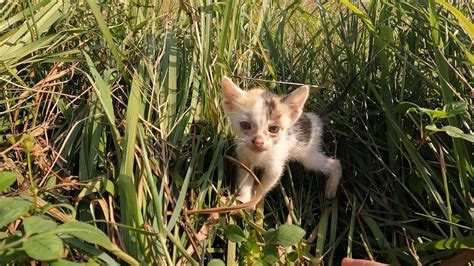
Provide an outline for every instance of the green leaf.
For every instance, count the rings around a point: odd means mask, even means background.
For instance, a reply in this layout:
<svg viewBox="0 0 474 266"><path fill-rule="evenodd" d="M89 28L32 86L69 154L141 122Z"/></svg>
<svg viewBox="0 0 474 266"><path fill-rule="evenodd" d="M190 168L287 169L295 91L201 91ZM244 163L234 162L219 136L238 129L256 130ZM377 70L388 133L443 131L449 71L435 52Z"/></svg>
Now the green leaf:
<svg viewBox="0 0 474 266"><path fill-rule="evenodd" d="M0 240L2 240L8 237L9 235L9 234L5 232L1 232L0 230Z"/></svg>
<svg viewBox="0 0 474 266"><path fill-rule="evenodd" d="M32 216L27 218L23 220L23 226L27 235L31 236L31 235L39 233L46 232L56 227L57 225L54 221L42 218L43 217L36 216Z"/></svg>
<svg viewBox="0 0 474 266"><path fill-rule="evenodd" d="M342 3L351 10L361 19L368 29L369 31L374 32L375 32L375 28L372 22L367 14L360 9L354 5L348 0L341 0L341 4Z"/></svg>
<svg viewBox="0 0 474 266"><path fill-rule="evenodd" d="M449 115L450 117L458 115L463 115L465 110L467 107L467 103L465 102L454 102L447 104L443 107L443 111Z"/></svg>
<svg viewBox="0 0 474 266"><path fill-rule="evenodd" d="M33 259L43 261L48 260L52 260L60 257L63 251L63 243L57 235L53 234L42 234L30 238L22 245L26 253Z"/></svg>
<svg viewBox="0 0 474 266"><path fill-rule="evenodd" d="M399 113L413 112L418 110L420 107L417 105L411 102L401 102L397 105L396 110L396 112Z"/></svg>
<svg viewBox="0 0 474 266"><path fill-rule="evenodd" d="M279 254L277 249L276 246L272 245L265 245L263 250L264 254L264 260L267 262L271 264L272 263L278 261L279 257Z"/></svg>
<svg viewBox="0 0 474 266"><path fill-rule="evenodd" d="M265 240L267 244L271 244L280 245L284 247L289 247L294 245L298 243L302 239L306 232L300 227L295 225L290 224L286 224L281 226L277 229L271 229L266 232L264 236Z"/></svg>
<svg viewBox="0 0 474 266"><path fill-rule="evenodd" d="M77 197L82 198L91 194L95 193L100 192L108 188L105 186L109 186L109 190L111 185L112 187L112 192L113 190L113 183L110 181L105 177L99 177L98 179L94 179L89 181L79 194Z"/></svg>
<svg viewBox="0 0 474 266"><path fill-rule="evenodd" d="M449 117L447 113L444 112L439 110L435 110L424 108L419 108L420 111L430 116L431 121L432 120L436 118L436 119L440 119Z"/></svg>
<svg viewBox="0 0 474 266"><path fill-rule="evenodd" d="M225 264L222 260L218 259L213 259L206 265L211 266L224 266Z"/></svg>
<svg viewBox="0 0 474 266"><path fill-rule="evenodd" d="M274 241L277 237L277 232L275 228L271 228L267 230L264 235L264 239L267 244L270 243L274 243Z"/></svg>
<svg viewBox="0 0 474 266"><path fill-rule="evenodd" d="M114 247L107 236L103 232L97 228L89 224L82 222L74 221L59 225L54 232L68 234L85 241L89 243L95 244L103 247L107 249L113 249Z"/></svg>
<svg viewBox="0 0 474 266"><path fill-rule="evenodd" d="M119 49L116 45L113 39L113 35L111 34L110 30L105 21L105 19L96 1L88 0L88 3L94 16L95 16L99 28L103 34L107 44L109 47L116 62L118 67L121 74L124 78L128 78L128 74L125 70L125 66L122 60Z"/></svg>
<svg viewBox="0 0 474 266"><path fill-rule="evenodd" d="M456 138L461 138L466 140L470 142L474 142L474 134L466 133L465 133L460 129L456 127L452 126L445 126L441 128L440 129L435 126L437 125L429 125L425 127L425 129L436 132L444 132L450 136Z"/></svg>
<svg viewBox="0 0 474 266"><path fill-rule="evenodd" d="M326 236L328 231L329 222L329 218L331 215L332 209L328 207L326 208L325 208L320 218L318 227L317 232L316 254L317 259L322 259L322 257L324 253L324 248L326 240Z"/></svg>
<svg viewBox="0 0 474 266"><path fill-rule="evenodd" d="M126 262L133 265L138 265L138 262L132 257L121 250L111 242L108 238L102 231L95 227L89 224L83 222L73 221L59 226L53 231L56 233L61 233L70 235L85 241L89 243L98 245L108 250L115 255Z"/></svg>
<svg viewBox="0 0 474 266"><path fill-rule="evenodd" d="M105 177L103 177L102 181L102 185L107 192L109 192L113 197L115 194L115 188L114 183Z"/></svg>
<svg viewBox="0 0 474 266"><path fill-rule="evenodd" d="M247 240L242 229L238 226L234 224L231 224L224 227L224 233L229 240L237 243Z"/></svg>
<svg viewBox="0 0 474 266"><path fill-rule="evenodd" d="M298 253L294 251L295 252L290 252L292 253L288 254L287 259L288 257L288 261L293 262L295 262L298 258Z"/></svg>
<svg viewBox="0 0 474 266"><path fill-rule="evenodd" d="M419 244L415 245L416 251L420 251L449 250L470 249L474 248L474 236L470 236L468 237L450 238L437 241L430 242L422 244Z"/></svg>
<svg viewBox="0 0 474 266"><path fill-rule="evenodd" d="M466 32L473 42L474 42L474 25L468 18L464 16L462 12L457 9L446 1L444 0L438 0L438 2L442 5L450 12L454 15L459 22L459 23Z"/></svg>
<svg viewBox="0 0 474 266"><path fill-rule="evenodd" d="M0 171L0 192L2 192L4 191L12 185L16 180L16 176L14 173L6 171Z"/></svg>
<svg viewBox="0 0 474 266"><path fill-rule="evenodd" d="M88 264L84 263L79 263L65 260L61 259L59 259L50 262L48 263L52 266L77 266L82 265L84 266Z"/></svg>
<svg viewBox="0 0 474 266"><path fill-rule="evenodd" d="M92 60L87 53L83 52L85 58L90 71L92 73L93 79L88 76L89 79L95 90L96 88L96 93L103 107L103 110L111 128L115 138L119 138L120 134L116 126L116 119L114 111L111 90L111 85L106 82L99 73Z"/></svg>
<svg viewBox="0 0 474 266"><path fill-rule="evenodd" d="M436 119L441 119L446 118L453 117L457 115L463 115L468 103L463 102L455 102L447 104L443 107L443 110L434 110L426 108L422 108L415 104L410 102L400 102L396 108L396 112L399 113L414 112L419 111L428 115L431 120Z"/></svg>
<svg viewBox="0 0 474 266"><path fill-rule="evenodd" d="M123 144L123 156L120 165L120 171L118 176L121 207L121 223L126 225L133 226L136 224L143 224L143 217L137 202L137 192L133 184L135 170L134 172L135 162L135 150L137 139L137 131L139 123L139 117L142 113L142 85L143 83L140 75L136 71L134 74L127 106L126 115L126 119L127 123L125 131L125 138ZM137 238L134 232L124 231L124 240L125 248L130 249L131 246L137 245ZM173 214L170 219L170 224L173 220ZM179 211L179 207L176 207L175 211ZM133 252L131 254L137 256Z"/></svg>
<svg viewBox="0 0 474 266"><path fill-rule="evenodd" d="M0 253L0 265L7 265L9 262L11 266L12 264L13 266L12 262L21 261L23 261L29 257L27 255L22 248L11 248L1 252Z"/></svg>
<svg viewBox="0 0 474 266"><path fill-rule="evenodd" d="M30 207L33 203L27 200L17 197L12 198L6 198L0 199L0 229L27 213Z"/></svg>
<svg viewBox="0 0 474 266"><path fill-rule="evenodd" d="M71 247L77 250L81 250L82 253L88 255L89 257L102 262L103 264L111 266L119 266L119 264L106 252L93 245L89 244L74 237L69 235L61 235L60 237L63 241L66 244L70 247ZM90 260L89 263L91 262Z"/></svg>

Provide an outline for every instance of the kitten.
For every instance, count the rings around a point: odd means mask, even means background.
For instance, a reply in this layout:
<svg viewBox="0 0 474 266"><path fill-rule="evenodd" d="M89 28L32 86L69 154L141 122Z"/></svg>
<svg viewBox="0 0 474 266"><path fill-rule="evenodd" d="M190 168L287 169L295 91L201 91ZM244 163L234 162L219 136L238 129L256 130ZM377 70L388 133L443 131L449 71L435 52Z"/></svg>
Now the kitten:
<svg viewBox="0 0 474 266"><path fill-rule="evenodd" d="M263 191L263 196L271 190L278 182L288 161L295 160L303 164L307 169L321 172L328 176L325 191L325 197L329 199L335 196L342 172L340 160L329 158L321 153L320 145L322 130L322 122L316 114L306 113L302 110L309 94L309 86L302 86L286 96L282 97L258 88L244 91L234 84L228 77L224 76L221 81L224 99L224 108L229 116L234 130L237 136L236 143L237 156L240 161L251 168L259 168L264 170L260 179ZM253 186L254 180L239 168L236 185L239 192L237 199L244 203L249 201L256 196L256 191Z"/></svg>

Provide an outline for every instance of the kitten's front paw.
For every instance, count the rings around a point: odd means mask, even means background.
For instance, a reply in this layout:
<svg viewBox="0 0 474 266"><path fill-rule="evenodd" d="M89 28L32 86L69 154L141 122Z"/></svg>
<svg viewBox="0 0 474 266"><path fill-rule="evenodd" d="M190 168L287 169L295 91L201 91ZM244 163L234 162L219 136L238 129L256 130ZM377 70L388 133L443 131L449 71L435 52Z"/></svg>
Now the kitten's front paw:
<svg viewBox="0 0 474 266"><path fill-rule="evenodd" d="M328 178L326 182L325 193L325 197L328 199L332 199L336 195L337 191L340 181L342 173L341 165L340 164L339 160L334 160L335 164L335 167L332 173Z"/></svg>
<svg viewBox="0 0 474 266"><path fill-rule="evenodd" d="M330 199L334 198L337 192L338 184L334 185L334 184L327 183L326 185L325 192L325 198Z"/></svg>
<svg viewBox="0 0 474 266"><path fill-rule="evenodd" d="M237 196L237 200L243 203L246 203L250 201L251 199L251 193L242 193L242 192Z"/></svg>

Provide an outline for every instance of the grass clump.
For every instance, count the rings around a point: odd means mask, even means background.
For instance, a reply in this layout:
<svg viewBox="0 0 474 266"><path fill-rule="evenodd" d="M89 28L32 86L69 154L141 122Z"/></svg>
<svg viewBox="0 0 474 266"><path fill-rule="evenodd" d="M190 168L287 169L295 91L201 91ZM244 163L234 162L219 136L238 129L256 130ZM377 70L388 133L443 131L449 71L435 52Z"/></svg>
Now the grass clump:
<svg viewBox="0 0 474 266"><path fill-rule="evenodd" d="M10 264L26 260L47 261L52 264L68 261L96 263L195 264L225 261L229 264L322 263L337 266L343 257L365 258L396 264L434 264L450 258L462 250L474 248L472 203L473 173L472 166L473 21L471 1L377 1L223 1L120 1L43 1L8 1L0 7L0 198L0 262ZM219 80L224 74L234 75L243 87L258 85L282 93L292 89L288 82L314 85L307 110L317 112L324 109L349 85L349 95L326 120L325 150L340 159L345 170L337 198L331 201L324 200L322 190L325 179L291 164L280 185L265 198L264 213L240 212L235 216L225 213L197 214L192 211L230 205L232 200L233 166L222 157L233 153L229 124L221 108ZM44 230L38 230L33 224L44 224Z"/></svg>

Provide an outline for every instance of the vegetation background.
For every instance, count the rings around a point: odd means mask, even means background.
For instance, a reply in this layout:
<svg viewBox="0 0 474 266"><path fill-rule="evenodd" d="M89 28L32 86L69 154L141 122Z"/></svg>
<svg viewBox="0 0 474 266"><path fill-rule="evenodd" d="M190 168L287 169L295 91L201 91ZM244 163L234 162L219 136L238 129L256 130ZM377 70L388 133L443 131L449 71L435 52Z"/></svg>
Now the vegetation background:
<svg viewBox="0 0 474 266"><path fill-rule="evenodd" d="M52 265L86 264L224 264L311 264L338 265L343 257L365 258L396 264L437 264L464 249L474 249L472 114L474 45L473 4L471 0L368 1L188 0L179 1L135 0L68 1L58 0L0 1L0 184L0 264L12 264L26 260L46 261ZM271 192L255 215L249 212L199 214L191 212L232 203L233 164L223 159L224 154L232 155L232 136L227 119L221 108L219 81L224 74L229 75L243 87L262 86L278 93L288 93L299 83L313 85L307 110L317 112L324 109L349 85L348 97L327 118L324 150L342 161L344 172L338 196L330 202L323 197L324 178L291 164L279 186Z"/></svg>

